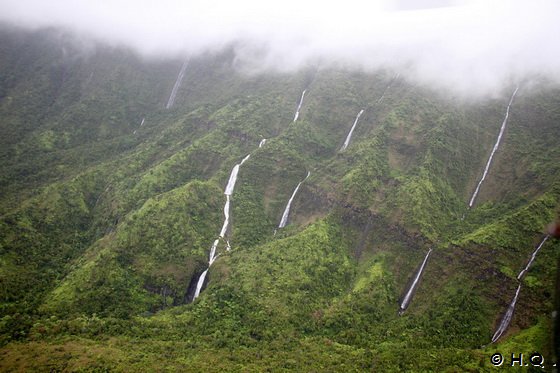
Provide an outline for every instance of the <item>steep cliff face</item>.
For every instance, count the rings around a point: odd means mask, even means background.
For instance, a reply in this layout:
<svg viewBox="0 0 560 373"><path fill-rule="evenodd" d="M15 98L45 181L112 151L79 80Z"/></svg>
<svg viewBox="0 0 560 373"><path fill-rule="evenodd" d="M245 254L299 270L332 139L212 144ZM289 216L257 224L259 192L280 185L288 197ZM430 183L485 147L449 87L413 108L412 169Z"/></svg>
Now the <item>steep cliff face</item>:
<svg viewBox="0 0 560 373"><path fill-rule="evenodd" d="M502 96L468 101L410 83L405 77L390 71L364 72L314 66L292 73L269 72L250 75L235 70L235 48L185 60L144 60L129 51L80 40L52 29L33 33L4 30L0 31L0 157L0 328L3 358L0 367L37 369L49 365L71 370L94 366L122 369L157 369L162 363L171 369L214 370L316 369L331 370L487 369L492 350L550 353L558 241L547 239L524 277L516 279L543 238L544 229L560 212L560 89L537 79L521 83L509 109L509 120L472 208L468 202L481 178L504 119L514 86L505 88ZM521 284L511 323L497 344L482 349L489 341ZM232 194L224 195L233 167L244 159ZM92 345L102 355L96 363L84 351ZM198 299L193 301L193 291L208 266ZM277 228L291 198L288 225ZM36 360L20 359L29 354L42 357ZM222 232L226 204L228 225ZM407 309L397 314L406 296ZM352 138L341 152L351 128ZM208 263L213 246L217 257Z"/></svg>

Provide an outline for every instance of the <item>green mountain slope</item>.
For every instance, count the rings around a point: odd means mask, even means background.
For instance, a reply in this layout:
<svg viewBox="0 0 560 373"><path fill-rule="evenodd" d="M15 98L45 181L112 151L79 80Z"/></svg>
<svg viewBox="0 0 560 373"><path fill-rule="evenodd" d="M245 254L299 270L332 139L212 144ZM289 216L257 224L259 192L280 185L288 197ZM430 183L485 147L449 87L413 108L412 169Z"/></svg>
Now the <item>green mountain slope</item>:
<svg viewBox="0 0 560 373"><path fill-rule="evenodd" d="M0 172L0 366L2 370L229 371L491 371L490 356L498 350L506 356L537 351L552 360L552 312L555 308L558 239L547 240L524 278L511 326L498 343L488 345L519 284L517 277L543 236L544 228L560 213L560 88L541 81L521 82L502 142L472 210L467 208L498 133L513 86L498 97L468 100L418 86L390 71L368 72L313 66L291 73L244 74L236 68L235 47L191 58L173 107L165 107L183 60L145 60L129 51L106 46L53 30L28 33L3 28L0 33ZM240 168L231 200L229 226L224 238L218 238L224 219L225 189L234 166L250 154ZM399 316L400 304L429 248L434 248L408 308ZM217 238L217 255L198 298L193 297L201 274L208 268L210 248ZM309 171L292 202L287 227L278 228L286 203ZM363 109L347 150L340 150L358 112ZM303 90L307 90L297 122L292 120Z"/></svg>

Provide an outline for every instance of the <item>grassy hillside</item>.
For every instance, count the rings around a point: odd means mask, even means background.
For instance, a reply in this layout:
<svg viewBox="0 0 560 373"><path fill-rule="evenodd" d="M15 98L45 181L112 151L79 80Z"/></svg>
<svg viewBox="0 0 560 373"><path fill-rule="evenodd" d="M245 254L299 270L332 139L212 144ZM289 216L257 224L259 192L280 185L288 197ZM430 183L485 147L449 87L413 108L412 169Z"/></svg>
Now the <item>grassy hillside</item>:
<svg viewBox="0 0 560 373"><path fill-rule="evenodd" d="M501 145L472 210L467 206L496 139L513 86L494 98L466 100L418 86L391 71L361 72L340 68L310 66L297 72L248 74L235 69L235 48L191 58L173 107L165 107L183 59L146 60L127 50L109 47L54 30L27 33L5 29L0 30L0 301L0 366L1 370L68 371L284 371L491 371L490 357L496 350L505 354L539 351L552 361L552 312L555 308L556 264L560 246L557 239L547 240L524 279L511 325L496 345L489 343L518 286L517 274L524 268L549 222L558 218L560 210L560 125L560 89L538 80L520 86ZM233 167L249 154L250 158L241 166L231 199L229 227L198 299L192 298L201 273L208 268L208 252L224 221L225 188ZM399 316L399 306L429 248L434 248L409 307ZM287 227L277 228L288 199L309 171L292 204ZM359 111L364 109L347 150L340 149ZM306 93L298 120L292 121L303 89Z"/></svg>

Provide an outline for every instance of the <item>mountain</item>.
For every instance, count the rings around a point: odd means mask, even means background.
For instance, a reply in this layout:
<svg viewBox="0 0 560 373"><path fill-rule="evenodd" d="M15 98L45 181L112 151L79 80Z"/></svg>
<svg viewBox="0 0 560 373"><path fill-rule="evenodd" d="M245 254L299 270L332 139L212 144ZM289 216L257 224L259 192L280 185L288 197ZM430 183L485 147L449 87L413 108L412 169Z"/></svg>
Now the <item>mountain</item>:
<svg viewBox="0 0 560 373"><path fill-rule="evenodd" d="M500 351L509 365L511 355L541 353L547 370L554 360L552 315L558 303L557 278L558 240L551 237L542 245L526 273L518 277L545 236L545 227L560 216L560 89L541 76L513 83L494 97L467 98L420 85L393 71L364 71L329 65L312 65L293 72L249 72L239 68L235 46L185 59L143 58L122 47L106 45L51 28L30 32L2 27L0 34L0 317L0 369L8 371L282 371L492 371L491 355ZM512 319L495 343L490 343L519 288ZM492 158L471 209L469 203L492 154ZM283 215L288 225L279 229ZM494 151L503 124L503 136Z"/></svg>

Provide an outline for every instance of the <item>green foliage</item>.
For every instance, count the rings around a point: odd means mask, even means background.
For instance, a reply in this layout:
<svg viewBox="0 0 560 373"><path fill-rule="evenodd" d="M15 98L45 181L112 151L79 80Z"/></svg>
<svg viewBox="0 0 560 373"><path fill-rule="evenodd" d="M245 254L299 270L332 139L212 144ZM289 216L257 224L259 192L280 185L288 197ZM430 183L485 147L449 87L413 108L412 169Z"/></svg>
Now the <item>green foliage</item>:
<svg viewBox="0 0 560 373"><path fill-rule="evenodd" d="M492 318L492 313L488 306L479 295L475 289L467 289L458 284L453 284L444 289L444 294L438 298L431 306L427 313L423 317L421 326L419 328L433 345L443 347L449 347L466 348L478 346L485 344L491 336L488 334L489 326L489 322Z"/></svg>
<svg viewBox="0 0 560 373"><path fill-rule="evenodd" d="M558 204L559 189L556 185L554 188L529 204L510 213L506 214L495 221L479 228L473 232L466 235L459 241L462 244L469 242L494 246L499 246L519 250L525 247L530 246L534 236L542 231L547 224L553 220L554 216L554 212Z"/></svg>
<svg viewBox="0 0 560 373"><path fill-rule="evenodd" d="M396 203L399 206L403 206L403 213L408 216L411 222L416 225L425 236L433 240L441 237L445 237L445 233L449 231L450 222L456 219L461 207L461 203L457 198L448 184L442 180L431 175L427 169L423 168L419 170L419 174L407 179L401 178L402 183L397 196Z"/></svg>
<svg viewBox="0 0 560 373"><path fill-rule="evenodd" d="M71 273L48 297L42 311L47 313L70 314L80 313L107 316L125 317L176 303L183 303L187 286L196 272L200 272L206 261L207 251L218 229L221 215L221 202L219 189L212 184L195 181L169 192L148 200L140 209L129 214L110 237L100 240L90 248L88 254ZM171 302L167 301L168 296L172 298Z"/></svg>
<svg viewBox="0 0 560 373"><path fill-rule="evenodd" d="M466 203L478 181L501 124L507 97L468 103L412 84L388 71L358 72L335 68L311 68L292 73L239 73L233 48L192 58L173 108L163 109L183 60L144 60L129 51L100 45L84 50L75 38L55 30L30 33L0 30L0 291L0 370L146 371L488 371L489 350L479 348L488 342L521 271L546 225L559 214L559 90L549 85L518 95L512 107L508 128L474 207L468 211ZM545 317L552 311L558 243L551 239L542 249L522 283L523 288L509 332L495 348L547 351L550 324ZM229 251L222 239L200 298L187 305L201 272L207 268L209 250L223 223L224 189L233 166L248 154L252 155L240 168L230 210ZM398 316L398 304L430 246L434 249L407 311ZM312 172L293 201L288 227L275 231L289 197L308 171ZM365 109L346 151L339 150L359 110ZM307 91L298 122L291 121L303 88Z"/></svg>
<svg viewBox="0 0 560 373"><path fill-rule="evenodd" d="M250 295L269 316L273 320L277 318L286 322L299 329L307 330L314 326L314 314L324 307L327 301L347 289L353 273L350 260L346 255L345 243L340 239L339 227L327 221L321 221L310 226L299 234L250 249L241 251L216 263L216 267L210 274L220 283L236 284L243 292ZM224 267L236 267L235 272L227 273Z"/></svg>
<svg viewBox="0 0 560 373"><path fill-rule="evenodd" d="M362 141L352 147L345 155L346 161L348 165L352 165L351 169L342 179L342 194L354 204L360 207L368 207L379 201L376 198L380 193L382 181L386 180L388 172L388 167L384 144L385 138L382 134L367 142Z"/></svg>

